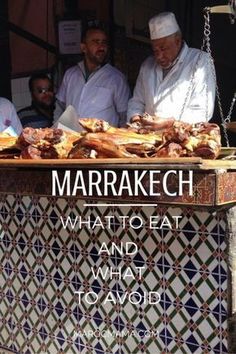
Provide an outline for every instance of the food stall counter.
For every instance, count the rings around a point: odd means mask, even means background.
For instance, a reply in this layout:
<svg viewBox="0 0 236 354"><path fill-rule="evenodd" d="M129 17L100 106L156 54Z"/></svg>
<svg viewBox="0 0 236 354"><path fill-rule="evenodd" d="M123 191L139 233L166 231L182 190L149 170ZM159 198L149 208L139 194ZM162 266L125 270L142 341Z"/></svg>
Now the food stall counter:
<svg viewBox="0 0 236 354"><path fill-rule="evenodd" d="M16 353L109 353L235 353L236 279L235 275L236 215L236 162L229 160L208 160L186 157L181 159L166 158L45 160L1 159L0 164L0 219L1 223L0 240L0 306L0 346Z"/></svg>

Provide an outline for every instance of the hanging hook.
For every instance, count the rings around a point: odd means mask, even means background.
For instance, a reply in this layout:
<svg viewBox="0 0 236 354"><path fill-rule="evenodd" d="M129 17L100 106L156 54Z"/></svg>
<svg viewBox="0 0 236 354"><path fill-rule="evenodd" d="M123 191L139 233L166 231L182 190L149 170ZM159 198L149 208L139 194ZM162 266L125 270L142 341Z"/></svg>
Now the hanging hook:
<svg viewBox="0 0 236 354"><path fill-rule="evenodd" d="M230 0L229 3L229 5L231 9L230 19L231 24L234 24L235 23L236 15L236 0Z"/></svg>
<svg viewBox="0 0 236 354"><path fill-rule="evenodd" d="M210 7L206 7L202 10L206 13L209 13L211 9Z"/></svg>
<svg viewBox="0 0 236 354"><path fill-rule="evenodd" d="M207 13L224 13L229 14L230 19L230 23L233 24L234 24L236 17L236 0L229 0L229 1L228 5L222 5L210 7L205 7L204 10Z"/></svg>

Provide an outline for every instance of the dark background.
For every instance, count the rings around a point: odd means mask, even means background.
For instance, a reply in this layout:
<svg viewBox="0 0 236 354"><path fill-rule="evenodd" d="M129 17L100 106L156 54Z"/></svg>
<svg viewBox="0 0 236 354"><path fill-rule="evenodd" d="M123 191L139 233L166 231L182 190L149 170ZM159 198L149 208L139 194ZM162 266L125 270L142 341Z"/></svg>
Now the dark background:
<svg viewBox="0 0 236 354"><path fill-rule="evenodd" d="M131 89L134 87L141 63L151 52L150 45L146 43L127 37L125 26L118 26L115 22L114 3L122 0L60 0L55 2L54 0L44 0L49 5L61 3L64 7L64 16L85 20L98 19L105 21L110 32L111 42L111 59L112 63L125 73L128 79ZM236 24L230 24L229 15L225 14L211 14L211 47L216 69L217 79L221 98L224 117L228 114L233 95L236 90ZM227 5L227 0L157 0L158 7L163 11L170 11L174 12L182 30L183 36L189 46L200 48L202 44L204 19L203 14L203 9L208 6ZM9 38L11 34L7 25L3 20L7 20L12 17L11 13L16 13L16 7L22 3L25 7L25 15L27 12L27 4L35 5L35 15L37 11L37 3L35 0L27 2L23 0L0 0L0 71L1 75L0 86L0 96L11 98L11 81L14 70L14 61L16 62L18 55L21 60L26 53L16 52L17 42L14 42L14 48L9 49ZM77 58L62 58L55 55L55 66L59 64L64 68L69 65L73 65ZM216 101L214 116L212 120L220 125L220 118L218 106ZM236 146L236 133L229 133L230 143L231 146ZM232 121L236 121L236 104L232 116ZM55 24L56 18L51 15L47 19ZM50 70L55 71L55 67L41 69ZM10 53L14 49L14 55ZM38 12L36 16L41 16ZM30 59L30 50L28 56ZM42 16L46 16L43 12Z"/></svg>

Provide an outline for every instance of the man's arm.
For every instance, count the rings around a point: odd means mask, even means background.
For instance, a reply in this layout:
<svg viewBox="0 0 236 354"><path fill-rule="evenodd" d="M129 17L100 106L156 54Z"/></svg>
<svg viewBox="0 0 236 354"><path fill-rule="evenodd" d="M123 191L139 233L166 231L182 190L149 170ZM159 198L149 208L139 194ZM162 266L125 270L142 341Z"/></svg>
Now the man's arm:
<svg viewBox="0 0 236 354"><path fill-rule="evenodd" d="M134 121L144 114L145 112L145 94L143 78L143 73L142 68L141 68L137 79L135 88L134 89L133 97L129 100L128 105L128 109L127 116L128 120Z"/></svg>
<svg viewBox="0 0 236 354"><path fill-rule="evenodd" d="M22 131L22 125L18 116L17 115L14 105L10 102L9 103L9 114L11 123L10 123L13 128L19 136Z"/></svg>

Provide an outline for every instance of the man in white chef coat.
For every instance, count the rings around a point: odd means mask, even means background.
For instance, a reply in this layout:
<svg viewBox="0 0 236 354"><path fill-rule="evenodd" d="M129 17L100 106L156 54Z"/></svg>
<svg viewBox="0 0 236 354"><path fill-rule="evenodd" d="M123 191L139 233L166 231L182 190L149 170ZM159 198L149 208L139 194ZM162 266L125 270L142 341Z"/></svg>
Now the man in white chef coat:
<svg viewBox="0 0 236 354"><path fill-rule="evenodd" d="M150 19L149 24L151 43L153 51L153 56L147 58L142 65L137 80L133 96L130 100L128 106L128 119L135 121L146 112L151 115L167 119L171 117L185 122L194 123L204 121L208 121L212 116L214 108L215 92L215 87L214 66L211 62L208 54L200 50L188 47L186 43L182 40L182 35L174 14L170 12L164 12Z"/></svg>
<svg viewBox="0 0 236 354"><path fill-rule="evenodd" d="M106 62L108 53L108 39L106 33L101 28L91 27L86 30L81 41L81 49L84 55L84 60L66 71L62 83L56 96L58 101L57 105L61 106L63 110L70 105L74 107L79 117L83 118L87 117L103 119L107 121L112 125L117 127L124 126L127 120L127 107L130 96L130 91L126 80L123 74L117 69Z"/></svg>

